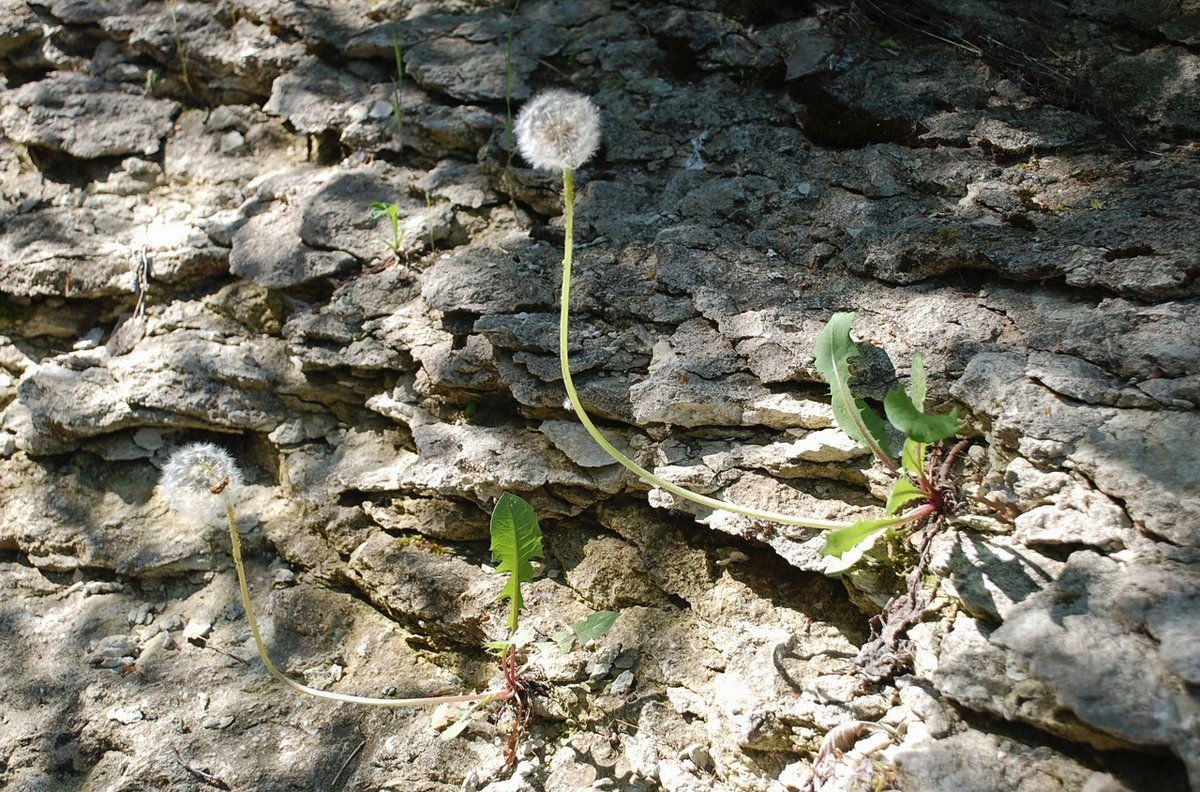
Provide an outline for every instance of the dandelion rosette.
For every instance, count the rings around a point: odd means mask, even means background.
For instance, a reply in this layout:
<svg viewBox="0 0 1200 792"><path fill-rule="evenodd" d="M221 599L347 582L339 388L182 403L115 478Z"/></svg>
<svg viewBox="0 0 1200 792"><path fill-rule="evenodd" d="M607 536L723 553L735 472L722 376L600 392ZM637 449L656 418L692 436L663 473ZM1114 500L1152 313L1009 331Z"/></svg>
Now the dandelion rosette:
<svg viewBox="0 0 1200 792"><path fill-rule="evenodd" d="M514 131L518 148L523 158L535 168L554 171L575 170L592 157L598 149L601 137L599 111L589 97L573 92L554 88L541 93L525 104L515 122Z"/></svg>
<svg viewBox="0 0 1200 792"><path fill-rule="evenodd" d="M181 447L171 454L161 472L160 485L167 500L173 509L184 514L195 514L203 518L210 518L221 513L229 499L243 484L243 477L232 456L222 448L210 443L195 443Z"/></svg>

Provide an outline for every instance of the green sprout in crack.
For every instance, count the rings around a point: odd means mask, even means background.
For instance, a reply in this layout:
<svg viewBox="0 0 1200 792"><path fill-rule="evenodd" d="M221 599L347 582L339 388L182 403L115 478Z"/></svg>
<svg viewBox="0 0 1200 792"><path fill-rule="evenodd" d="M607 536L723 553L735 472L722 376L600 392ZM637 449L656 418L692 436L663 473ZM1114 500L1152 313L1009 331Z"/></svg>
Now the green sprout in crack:
<svg viewBox="0 0 1200 792"><path fill-rule="evenodd" d="M391 239L379 238L379 242L384 245L397 257L403 253L405 240L408 230L400 225L399 216L399 205L394 203L373 202L369 207L369 218L374 221L385 217L389 220L391 231Z"/></svg>

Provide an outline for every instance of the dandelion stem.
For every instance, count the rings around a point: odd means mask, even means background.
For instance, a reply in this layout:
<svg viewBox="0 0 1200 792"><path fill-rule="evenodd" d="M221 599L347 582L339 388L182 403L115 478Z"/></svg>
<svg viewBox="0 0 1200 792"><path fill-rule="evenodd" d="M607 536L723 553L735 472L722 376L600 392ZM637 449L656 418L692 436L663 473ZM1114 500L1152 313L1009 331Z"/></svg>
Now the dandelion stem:
<svg viewBox="0 0 1200 792"><path fill-rule="evenodd" d="M232 546L232 554L239 582L243 606L259 655L270 674L277 680L296 691L321 698L348 703L394 708L413 707L446 704L493 701L507 699L514 695L511 690L492 691L488 693L392 699L386 699L351 695L317 689L294 681L282 673L271 659L264 644L252 604L241 552L240 537L232 504L226 502L226 514Z"/></svg>
<svg viewBox="0 0 1200 792"><path fill-rule="evenodd" d="M614 460L645 481L671 494L694 502L714 510L723 510L757 519L824 530L848 527L851 523L812 518L807 518L746 507L698 494L663 479L642 467L617 450L596 427L580 401L571 376L568 344L570 295L573 252L574 175L572 169L563 169L563 182L565 237L562 282L560 299L559 355L565 390L576 415L590 435Z"/></svg>

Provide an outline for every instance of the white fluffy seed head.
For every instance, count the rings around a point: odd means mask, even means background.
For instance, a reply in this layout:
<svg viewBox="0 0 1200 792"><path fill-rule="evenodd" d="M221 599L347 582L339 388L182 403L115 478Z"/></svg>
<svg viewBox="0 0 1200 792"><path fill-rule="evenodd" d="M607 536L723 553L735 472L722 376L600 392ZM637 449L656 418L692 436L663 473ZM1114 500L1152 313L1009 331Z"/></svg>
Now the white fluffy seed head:
<svg viewBox="0 0 1200 792"><path fill-rule="evenodd" d="M590 98L574 92L558 89L551 89L541 93L526 103L518 115L514 125L514 132L518 148L523 158L536 169L557 171L577 169L594 155L600 144L600 113Z"/></svg>
<svg viewBox="0 0 1200 792"><path fill-rule="evenodd" d="M211 443L194 443L179 448L171 454L161 472L160 483L164 495L171 507L184 515L206 520L223 512L226 503L243 484L243 477L232 456L223 449Z"/></svg>

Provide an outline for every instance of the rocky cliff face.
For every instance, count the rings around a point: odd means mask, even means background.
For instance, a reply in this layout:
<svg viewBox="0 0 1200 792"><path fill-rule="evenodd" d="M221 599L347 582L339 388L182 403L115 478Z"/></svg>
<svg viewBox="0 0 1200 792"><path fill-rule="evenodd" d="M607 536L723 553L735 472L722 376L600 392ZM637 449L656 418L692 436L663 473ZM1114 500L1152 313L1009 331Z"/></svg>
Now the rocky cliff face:
<svg viewBox="0 0 1200 792"><path fill-rule="evenodd" d="M853 790L1200 790L1200 302L1200 167L1200 9L1193 2L780 4L601 0L490 2L0 0L0 494L1 784L11 790ZM968 505L929 539L926 574L906 591L904 553L834 581L819 574L821 535L706 511L649 491L601 454L564 406L556 343L561 226L558 184L513 156L507 119L532 92L557 85L591 94L604 115L604 148L579 176L572 356L582 397L614 441L673 481L738 502L832 518L877 514L886 484L834 424L812 357L813 339L834 310L858 310L862 393L878 400L922 349L934 402L957 404L974 443L959 474ZM503 634L498 580L487 571L487 514L502 491L525 496L541 515L548 557L529 593L528 624L544 637L598 608L621 611L616 628L599 644L532 661L541 687L515 769L505 768L507 724L481 719L451 744L438 740L447 712L383 712L297 698L267 677L248 638L223 530L170 512L154 485L167 453L192 439L218 442L236 455L251 484L238 508L258 608L279 665L312 685L356 693L484 689L496 666L480 644ZM405 236L396 256L367 206L396 202Z"/></svg>

